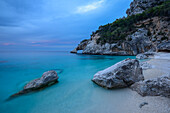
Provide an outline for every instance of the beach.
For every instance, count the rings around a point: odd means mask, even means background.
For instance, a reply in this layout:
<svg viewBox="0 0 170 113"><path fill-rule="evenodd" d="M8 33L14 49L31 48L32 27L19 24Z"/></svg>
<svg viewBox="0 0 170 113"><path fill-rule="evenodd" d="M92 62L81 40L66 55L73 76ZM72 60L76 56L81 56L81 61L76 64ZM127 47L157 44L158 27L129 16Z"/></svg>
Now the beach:
<svg viewBox="0 0 170 113"><path fill-rule="evenodd" d="M170 111L170 99L168 98L157 96L148 96L144 97L140 96L137 92L133 91L130 89L129 88L129 92L131 92L128 103L127 102L127 107L125 108L124 109L126 113L169 113ZM145 62L147 62L152 65L153 68L151 69L143 70L143 72L145 79L155 78L160 76L168 74L170 71L170 53L157 53L149 60ZM149 104L147 105L146 105L141 108L139 108L139 105L144 102L146 102ZM136 109L133 108L135 107Z"/></svg>

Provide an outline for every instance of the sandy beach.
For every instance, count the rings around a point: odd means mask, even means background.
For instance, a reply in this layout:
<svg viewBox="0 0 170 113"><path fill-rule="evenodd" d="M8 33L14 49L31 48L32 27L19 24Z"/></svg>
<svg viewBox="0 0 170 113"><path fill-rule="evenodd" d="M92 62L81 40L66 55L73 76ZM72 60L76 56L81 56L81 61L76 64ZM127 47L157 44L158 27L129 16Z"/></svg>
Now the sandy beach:
<svg viewBox="0 0 170 113"><path fill-rule="evenodd" d="M149 96L143 97L136 93L137 92L129 90L130 91L131 91L131 97L130 95L129 100L126 108L124 108L125 112L128 113L170 113L170 99L168 98L157 96ZM149 61L145 61L152 65L153 68L151 69L143 70L143 72L145 79L154 78L162 75L169 74L170 70L170 53L156 53ZM144 102L146 102L149 104L147 105L146 105L141 108L139 108L139 105ZM135 107L136 109L133 108Z"/></svg>
<svg viewBox="0 0 170 113"><path fill-rule="evenodd" d="M159 96L147 96L143 97L140 95L135 91L133 91L129 88L125 88L123 89L111 90L107 91L111 93L110 94L99 103L99 102L95 105L97 106L91 106L88 110L83 112L84 113L88 113L86 112L93 113L170 113L170 99L168 98L163 97ZM143 74L145 78L145 79L154 78L161 76L165 74L168 74L170 69L170 53L156 53L153 57L146 61L144 61L152 65L152 67L151 69L143 70ZM145 102L149 104L147 105L145 105L141 108L140 109L139 105ZM118 97L115 93L118 93L116 91L120 92ZM95 92L93 98L95 98L97 94ZM118 100L121 99L121 102ZM104 92L99 92L102 93ZM116 97L117 99L114 98ZM120 99L119 97L120 95ZM113 109L114 107L114 111Z"/></svg>

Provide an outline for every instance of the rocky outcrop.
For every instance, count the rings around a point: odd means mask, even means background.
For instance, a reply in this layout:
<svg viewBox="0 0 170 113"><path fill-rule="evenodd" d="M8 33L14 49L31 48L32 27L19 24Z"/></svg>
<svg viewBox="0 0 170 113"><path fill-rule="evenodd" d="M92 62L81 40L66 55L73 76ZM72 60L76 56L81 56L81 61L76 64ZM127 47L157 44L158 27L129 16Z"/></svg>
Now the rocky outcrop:
<svg viewBox="0 0 170 113"><path fill-rule="evenodd" d="M120 47L116 44L111 44L107 43L104 45L97 44L97 43L92 40L92 42L91 40L85 48L84 47L83 54L89 54L104 55L127 55L128 53L127 52L122 50L122 52L120 49L122 48ZM116 48L114 49L119 48L119 50L120 51L116 51L112 50L112 49Z"/></svg>
<svg viewBox="0 0 170 113"><path fill-rule="evenodd" d="M150 51L154 52L152 51L156 51L156 50L155 46L151 43L150 36L146 35L148 34L148 30L145 28L141 28L139 29L134 33L133 34L126 37L126 40L130 39L132 41L126 41L125 44L125 48L124 46L125 51L130 51L132 55L137 55L137 54L146 52Z"/></svg>
<svg viewBox="0 0 170 113"><path fill-rule="evenodd" d="M139 27L144 26L146 26L142 28L138 28L138 30L132 34L127 36L126 39L127 40L122 40L118 41L115 43L106 43L102 45L101 44L97 44L97 39L96 38L92 38L86 42L82 48L81 46L81 50L83 50L83 54L89 54L108 55L136 55L142 53L152 53L158 51L164 51L169 52L170 44L169 37L170 39L170 25L168 21L168 18L164 17L165 18L153 17L155 18L147 19L148 20L138 22L135 26ZM94 33L94 37L100 37L98 33L97 36ZM80 50L79 44L77 48L79 48Z"/></svg>
<svg viewBox="0 0 170 113"><path fill-rule="evenodd" d="M145 59L147 59L149 57L143 54L139 54L135 57L140 60Z"/></svg>
<svg viewBox="0 0 170 113"><path fill-rule="evenodd" d="M161 51L169 52L170 50L170 25L169 20L170 18L167 16L155 16L153 17L149 17L145 19L142 19L133 23L135 25L131 26L134 28L126 28L129 29L125 32L129 32L122 39L121 35L126 33L124 32L120 34L120 30L122 31L124 28L115 25L117 21L118 23L125 19L128 23L128 17L126 18L118 19L118 20L110 24L104 25L106 26L99 27L99 30L98 30L91 35L91 39L87 40L82 43L82 42L71 52L76 54L78 50L83 50L82 54L87 54L108 55L136 55L142 53L149 52L147 53ZM154 7L166 1L167 0L134 0L131 4L131 8L127 11L129 16L135 14L141 13L151 7ZM120 35L115 36L115 31L117 35L118 34ZM140 10L141 7L143 7L143 10ZM117 26L112 28L113 24L115 26ZM134 19L137 17L133 17Z"/></svg>
<svg viewBox="0 0 170 113"><path fill-rule="evenodd" d="M167 42L165 42L158 45L158 52L170 52L170 40Z"/></svg>
<svg viewBox="0 0 170 113"><path fill-rule="evenodd" d="M42 77L31 81L24 86L24 89L15 94L10 97L12 97L23 94L38 90L42 88L46 87L55 83L58 82L58 78L59 78L56 72L54 71L48 71L44 73L43 73Z"/></svg>
<svg viewBox="0 0 170 113"><path fill-rule="evenodd" d="M124 60L102 71L100 71L95 74L93 79L92 80L92 81L100 86L110 89L113 88L120 88L127 87L131 85L136 82L143 80L144 80L143 74L142 73L142 69L140 68L139 61L134 59L127 59L125 60Z"/></svg>
<svg viewBox="0 0 170 113"><path fill-rule="evenodd" d="M139 14L152 7L154 7L161 4L163 2L168 0L133 0L135 1L131 2L130 7L131 8L127 9L126 14L129 16Z"/></svg>
<svg viewBox="0 0 170 113"><path fill-rule="evenodd" d="M83 50L83 54L91 54L108 55L138 55L136 54L141 53L149 51L156 51L156 50L155 46L151 44L150 38L151 37L147 36L148 30L144 29L145 28L141 28L136 31L136 32L131 35L127 36L126 41L122 42L121 41L116 43L111 44L107 43L106 43L103 45L98 44L97 45L96 40L91 40L86 43L86 46L84 46L80 49ZM79 46L82 44L79 44L77 48L81 48ZM131 41L127 41L130 39L131 39Z"/></svg>
<svg viewBox="0 0 170 113"><path fill-rule="evenodd" d="M78 50L83 50L87 45L90 40L83 40L75 49L70 52L73 53L77 53Z"/></svg>
<svg viewBox="0 0 170 113"><path fill-rule="evenodd" d="M164 76L162 76L157 78L145 80L146 81L141 81L136 83L131 86L131 89L135 91L141 95L144 96L162 96L170 98L170 76L168 75Z"/></svg>

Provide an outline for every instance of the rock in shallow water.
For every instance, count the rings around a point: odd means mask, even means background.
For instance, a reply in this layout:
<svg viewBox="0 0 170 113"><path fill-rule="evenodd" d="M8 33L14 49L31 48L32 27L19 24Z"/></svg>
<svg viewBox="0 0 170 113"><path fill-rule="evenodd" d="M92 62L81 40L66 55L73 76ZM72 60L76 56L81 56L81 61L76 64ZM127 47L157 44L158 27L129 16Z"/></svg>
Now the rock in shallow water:
<svg viewBox="0 0 170 113"><path fill-rule="evenodd" d="M57 71L48 71L44 73L43 73L42 77L31 81L24 86L24 89L17 93L11 96L12 97L23 94L28 93L33 91L38 90L42 88L46 87L53 84L57 82L59 77L58 76L56 72Z"/></svg>
<svg viewBox="0 0 170 113"><path fill-rule="evenodd" d="M135 57L140 60L145 59L147 59L149 57L143 54L139 54Z"/></svg>
<svg viewBox="0 0 170 113"><path fill-rule="evenodd" d="M131 85L136 82L143 80L144 80L144 77L142 73L142 69L139 64L139 61L134 59L127 59L125 60L124 60L102 71L100 71L95 74L93 79L92 80L92 81L100 86L111 89L112 88L120 88L127 87Z"/></svg>
<svg viewBox="0 0 170 113"><path fill-rule="evenodd" d="M170 98L170 76L168 75L164 76L166 75L159 77L158 78L150 79L143 81L138 82L132 85L131 88L133 90L140 94L140 95L145 96L162 96Z"/></svg>

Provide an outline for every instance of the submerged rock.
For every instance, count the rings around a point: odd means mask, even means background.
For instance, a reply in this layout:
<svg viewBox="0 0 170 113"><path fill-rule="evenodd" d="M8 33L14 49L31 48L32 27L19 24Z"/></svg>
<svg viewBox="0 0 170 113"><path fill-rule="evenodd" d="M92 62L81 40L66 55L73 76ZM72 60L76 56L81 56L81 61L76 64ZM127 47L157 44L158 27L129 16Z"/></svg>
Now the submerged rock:
<svg viewBox="0 0 170 113"><path fill-rule="evenodd" d="M141 95L142 96L162 96L170 98L170 76L168 75L164 76L162 76L157 78L145 80L146 81L141 81L136 83L131 86L131 89L135 91Z"/></svg>
<svg viewBox="0 0 170 113"><path fill-rule="evenodd" d="M143 80L144 80L144 77L142 73L142 70L139 64L139 61L134 59L127 59L125 60L124 60L102 71L100 71L95 74L93 79L92 80L92 81L100 86L111 89L112 88L120 88L127 87L131 85L136 82Z"/></svg>
<svg viewBox="0 0 170 113"><path fill-rule="evenodd" d="M38 90L42 88L46 87L55 83L58 82L58 78L59 78L56 72L57 71L48 71L44 73L43 73L42 77L31 81L24 86L24 89L15 94L10 97L12 97L23 94L28 93L33 91Z"/></svg>

